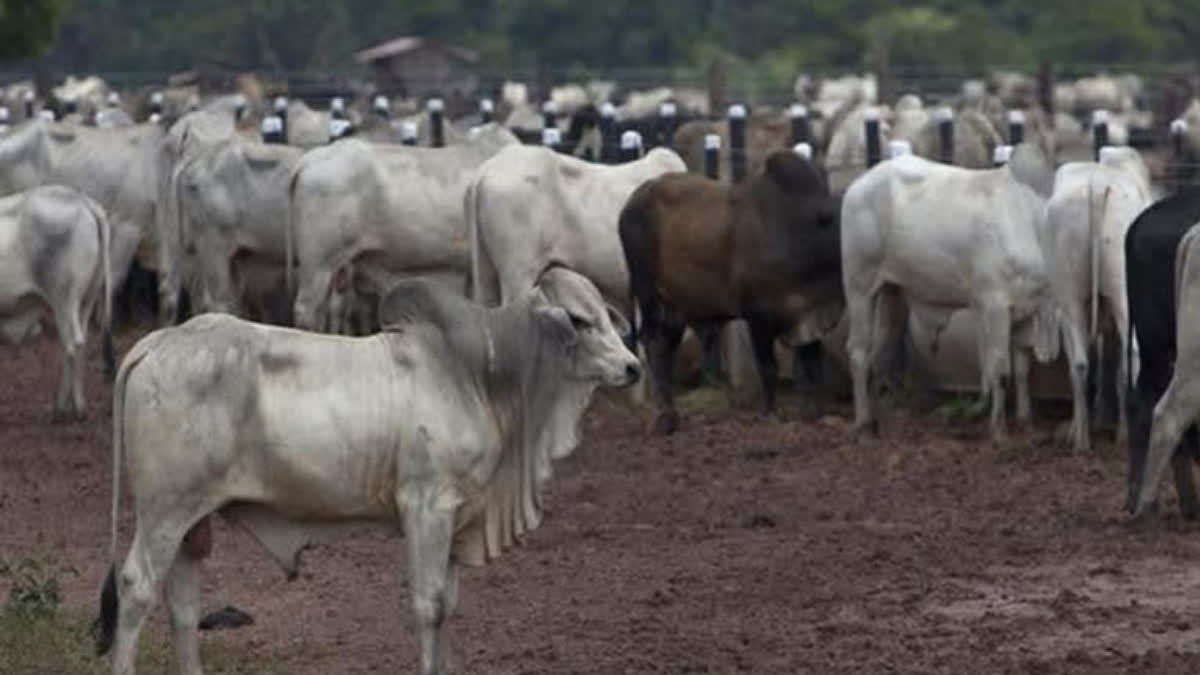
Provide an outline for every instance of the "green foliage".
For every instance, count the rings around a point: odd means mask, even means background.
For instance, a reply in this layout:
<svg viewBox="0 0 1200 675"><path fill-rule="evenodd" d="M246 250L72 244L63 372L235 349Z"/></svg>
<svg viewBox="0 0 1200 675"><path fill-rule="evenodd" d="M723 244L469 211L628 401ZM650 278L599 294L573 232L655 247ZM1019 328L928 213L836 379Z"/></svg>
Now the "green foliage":
<svg viewBox="0 0 1200 675"><path fill-rule="evenodd" d="M9 597L2 610L4 614L27 620L53 618L58 612L62 600L59 573L79 575L73 568L50 569L31 559L26 559L18 562L0 561L0 579L6 579L10 586Z"/></svg>
<svg viewBox="0 0 1200 675"><path fill-rule="evenodd" d="M42 56L52 44L57 33L59 24L68 5L68 0L0 0L0 61L12 61L33 57Z"/></svg>
<svg viewBox="0 0 1200 675"><path fill-rule="evenodd" d="M474 47L483 53L485 67L522 74L579 72L582 68L703 68L715 53L728 56L734 65L768 83L789 79L802 68L855 69L877 63L884 55L895 70L922 68L976 73L990 63L1030 67L1043 57L1058 63L1130 63L1193 59L1192 37L1200 31L1200 16L1191 0L1093 0L1084 8L1077 3L1018 0L606 0L599 2L548 0L211 0L183 4L175 0L78 0L65 20L53 61L62 69L154 73L190 68L202 61L277 72L344 71L353 67L352 52L396 35L420 35ZM54 36L53 26L66 0L0 0L0 57L31 53Z"/></svg>

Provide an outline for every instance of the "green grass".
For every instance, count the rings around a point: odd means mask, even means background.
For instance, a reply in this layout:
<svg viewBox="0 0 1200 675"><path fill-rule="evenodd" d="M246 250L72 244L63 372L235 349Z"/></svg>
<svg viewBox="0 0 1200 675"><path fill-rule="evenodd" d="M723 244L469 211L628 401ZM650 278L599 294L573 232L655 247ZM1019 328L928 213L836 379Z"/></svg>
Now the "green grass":
<svg viewBox="0 0 1200 675"><path fill-rule="evenodd" d="M60 578L77 573L73 569L49 566L32 559L16 562L0 560L0 580L9 586L9 595L0 610L0 675L106 675L112 671L109 658L96 656L90 628L94 616L65 610L62 605ZM224 644L221 638L201 636L201 658L207 673L233 675L282 675L288 671L281 653ZM169 632L149 621L139 640L138 671L149 673L160 673L169 671Z"/></svg>

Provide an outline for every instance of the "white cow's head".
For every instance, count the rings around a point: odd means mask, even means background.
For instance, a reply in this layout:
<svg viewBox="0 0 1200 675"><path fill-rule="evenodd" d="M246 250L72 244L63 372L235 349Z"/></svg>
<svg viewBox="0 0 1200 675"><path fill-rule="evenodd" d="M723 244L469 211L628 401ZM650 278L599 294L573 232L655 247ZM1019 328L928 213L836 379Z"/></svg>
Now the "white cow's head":
<svg viewBox="0 0 1200 675"><path fill-rule="evenodd" d="M621 339L629 333L629 324L622 315L605 302L599 291L592 282L582 275L562 267L551 267L541 277L538 283L538 294L545 300L535 303L534 311L538 326L555 343L564 349L569 359L568 375L576 379L601 382L606 385L620 387L634 384L641 377L641 368L638 360Z"/></svg>

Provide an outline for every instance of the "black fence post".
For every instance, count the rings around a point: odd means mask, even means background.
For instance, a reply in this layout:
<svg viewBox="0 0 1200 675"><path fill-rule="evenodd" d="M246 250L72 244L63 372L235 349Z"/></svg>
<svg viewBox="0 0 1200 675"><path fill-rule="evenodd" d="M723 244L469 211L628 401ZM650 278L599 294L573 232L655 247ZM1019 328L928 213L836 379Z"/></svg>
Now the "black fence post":
<svg viewBox="0 0 1200 675"><path fill-rule="evenodd" d="M666 101L661 104L659 108L658 133L658 139L652 139L652 144L656 146L661 145L665 146L670 144L677 127L678 120L676 103L672 101Z"/></svg>
<svg viewBox="0 0 1200 675"><path fill-rule="evenodd" d="M440 98L431 98L427 103L427 108L429 113L430 129L430 137L431 147L438 148L445 146L444 127L444 101Z"/></svg>
<svg viewBox="0 0 1200 675"><path fill-rule="evenodd" d="M733 183L739 183L745 179L747 170L746 143L746 134L747 112L745 106L741 104L733 104L728 109L728 118L731 160L731 178Z"/></svg>
<svg viewBox="0 0 1200 675"><path fill-rule="evenodd" d="M1009 128L1009 145L1014 146L1024 142L1025 122L1025 115L1023 111L1019 110L1011 110L1007 113Z"/></svg>
<svg viewBox="0 0 1200 675"><path fill-rule="evenodd" d="M721 145L721 137L717 134L708 134L704 137L705 159L705 175L709 178L715 180L719 180L720 174L719 162Z"/></svg>
<svg viewBox="0 0 1200 675"><path fill-rule="evenodd" d="M794 103L789 106L789 115L791 131L791 141L794 146L800 143L808 143L811 139L811 127L807 107L800 103Z"/></svg>
<svg viewBox="0 0 1200 675"><path fill-rule="evenodd" d="M35 95L33 91L26 91L23 98L24 110L26 120L30 120L34 118Z"/></svg>
<svg viewBox="0 0 1200 675"><path fill-rule="evenodd" d="M401 144L408 146L416 146L419 133L418 123L409 120L405 120L399 125L401 137Z"/></svg>
<svg viewBox="0 0 1200 675"><path fill-rule="evenodd" d="M378 95L373 99L372 108L373 112L379 117L385 120L390 119L390 103L387 97L383 95Z"/></svg>
<svg viewBox="0 0 1200 675"><path fill-rule="evenodd" d="M543 103L542 108L543 128L556 128L557 126L556 120L558 108L556 103L552 100L548 100Z"/></svg>
<svg viewBox="0 0 1200 675"><path fill-rule="evenodd" d="M1100 149L1109 144L1108 111L1101 109L1093 111L1092 120L1093 152L1095 161L1099 161Z"/></svg>
<svg viewBox="0 0 1200 675"><path fill-rule="evenodd" d="M261 131L263 142L270 144L281 144L286 142L286 138L284 135L285 128L283 119L276 112L263 118L261 125Z"/></svg>
<svg viewBox="0 0 1200 675"><path fill-rule="evenodd" d="M994 166L999 167L1006 165L1011 157L1013 150L1013 145L1000 145L995 148L993 152L993 162Z"/></svg>
<svg viewBox="0 0 1200 675"><path fill-rule="evenodd" d="M614 134L615 130L615 106L610 102L605 101L600 107L600 115L599 128L601 135L600 163L611 164L619 159L616 151L617 141Z"/></svg>
<svg viewBox="0 0 1200 675"><path fill-rule="evenodd" d="M1170 123L1170 135L1172 140L1173 154L1173 169L1171 173L1175 190L1181 189L1189 168L1187 164L1189 159L1186 141L1186 134L1189 127L1185 119L1177 118Z"/></svg>
<svg viewBox="0 0 1200 675"><path fill-rule="evenodd" d="M643 153L643 140L641 134L634 130L628 130L622 134L620 142L621 162L630 162L639 159Z"/></svg>
<svg viewBox="0 0 1200 675"><path fill-rule="evenodd" d="M864 128L866 139L866 156L867 168L873 167L882 160L882 145L879 115L878 109L871 107L864 112Z"/></svg>
<svg viewBox="0 0 1200 675"><path fill-rule="evenodd" d="M942 106L935 111L935 117L937 124L939 143L939 157L941 162L948 164L954 164L954 116L953 109L947 106Z"/></svg>

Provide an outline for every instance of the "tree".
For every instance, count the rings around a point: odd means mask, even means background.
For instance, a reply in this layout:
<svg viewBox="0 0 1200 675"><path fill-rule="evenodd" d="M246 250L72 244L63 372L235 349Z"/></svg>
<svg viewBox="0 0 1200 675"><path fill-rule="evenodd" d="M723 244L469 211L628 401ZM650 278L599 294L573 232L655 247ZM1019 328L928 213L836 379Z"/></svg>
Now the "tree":
<svg viewBox="0 0 1200 675"><path fill-rule="evenodd" d="M45 55L53 44L57 35L59 25L67 9L68 0L0 0L0 61L17 61L32 57L36 58Z"/></svg>

